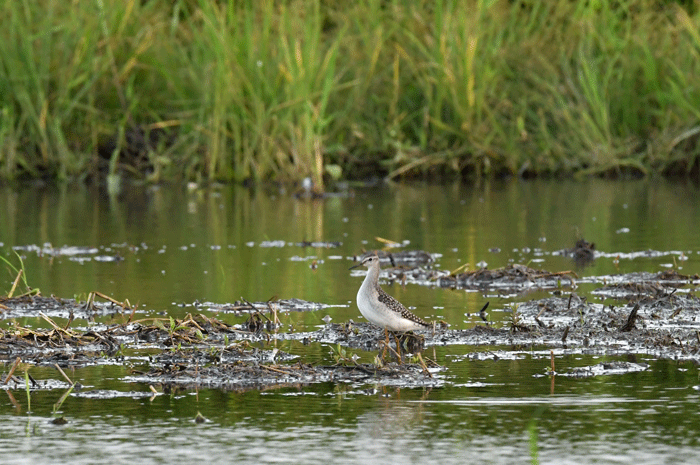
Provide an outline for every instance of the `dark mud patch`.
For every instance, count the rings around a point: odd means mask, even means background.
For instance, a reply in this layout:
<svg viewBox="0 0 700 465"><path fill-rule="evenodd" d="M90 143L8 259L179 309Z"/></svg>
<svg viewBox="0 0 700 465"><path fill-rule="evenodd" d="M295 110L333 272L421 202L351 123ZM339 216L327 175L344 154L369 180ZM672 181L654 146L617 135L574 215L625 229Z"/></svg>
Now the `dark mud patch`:
<svg viewBox="0 0 700 465"><path fill-rule="evenodd" d="M340 345L347 348L368 351L384 350L386 346L398 354L411 354L422 351L427 341L434 337L435 332L429 331L402 333L389 333L387 339L387 332L369 323L356 323L351 321L343 324L327 324L318 330L311 332L287 333L279 333L272 335L279 340L296 340L308 345L314 342L335 345ZM436 326L436 331L440 331L441 326Z"/></svg>
<svg viewBox="0 0 700 465"><path fill-rule="evenodd" d="M261 302L236 301L230 304L203 303L195 302L193 305L199 310L204 310L237 314L252 313L266 314L268 318L280 313L287 312L316 311L328 308L337 307L339 305L330 305L322 303L306 301L301 299L291 298L293 299L282 299L273 301Z"/></svg>
<svg viewBox="0 0 700 465"><path fill-rule="evenodd" d="M415 338L416 342L404 337L399 340L399 346L404 353L412 353L409 348L419 351L427 347L449 345L486 346L507 346L528 344L533 340L528 327L522 333L514 332L507 329L497 328L487 325L478 325L472 328L461 330L454 330L438 327L434 330L421 331L414 334L408 333L408 337ZM305 343L318 342L329 344L338 344L354 350L377 351L383 350L386 344L385 332L368 323L352 323L350 324L328 324L316 332L293 334L281 334L277 336L282 339L299 338ZM388 346L394 348L397 342L394 335L390 335ZM543 340L537 340L538 345Z"/></svg>
<svg viewBox="0 0 700 465"><path fill-rule="evenodd" d="M557 373L557 376L561 376L579 378L584 378L598 376L603 376L618 375L636 372L643 371L649 368L649 364L645 363L638 363L619 361L613 361L611 362L606 362L590 366L581 367L577 367L566 373Z"/></svg>
<svg viewBox="0 0 700 465"><path fill-rule="evenodd" d="M273 344L282 339L299 340L309 345L309 337L302 334L291 337L286 333L272 333L261 329L247 330L248 325L229 325L202 315L175 322L177 329L167 335L159 328L150 327L130 328L131 333L136 329L140 334L157 332L161 341L172 346L172 350L166 351L149 358L150 371L135 374L127 379L136 382L143 382L168 388L176 387L183 388L205 387L229 390L263 389L331 382L360 384L369 383L410 387L437 386L443 382L432 374L439 371L438 365L430 362L430 367L420 358L421 363L396 363L358 364L356 359L340 350L336 357L339 363L333 366L304 364L300 362L292 364L299 356L290 354L275 347L258 347L260 340ZM196 347L181 348L183 342L196 343ZM408 347L410 343L398 338L399 344ZM192 338L197 331L203 335ZM236 341L229 344L229 338ZM177 341L177 348L172 344Z"/></svg>
<svg viewBox="0 0 700 465"><path fill-rule="evenodd" d="M700 300L692 295L671 294L655 298L651 296L636 303L617 307L589 302L574 295L567 297L555 297L521 304L513 315L509 332L520 339L523 334L532 343L554 347L580 348L584 353L609 353L650 354L660 358L700 360Z"/></svg>
<svg viewBox="0 0 700 465"><path fill-rule="evenodd" d="M65 318L71 320L75 318L89 320L99 317L133 311L127 303L116 302L113 298L105 302L96 301L94 296L83 302L72 299L63 299L52 296L48 297L37 295L26 295L21 297L11 298L0 298L0 319L39 317L43 314L52 318Z"/></svg>
<svg viewBox="0 0 700 465"><path fill-rule="evenodd" d="M564 287L576 287L578 276L573 271L553 272L545 270L529 268L523 265L513 264L506 267L490 270L486 268L462 272L458 270L452 272L433 268L428 265L433 260L425 260L425 263L407 261L402 264L395 260L390 267L380 270L380 277L391 282L397 281L403 284L415 284L434 287L453 289L471 290L485 292L497 292L501 294L518 294L526 291L558 289ZM357 276L365 275L364 271L356 271Z"/></svg>
<svg viewBox="0 0 700 465"><path fill-rule="evenodd" d="M674 290L697 285L700 279L697 274L692 276L683 275L674 270L668 270L663 272L657 273L639 272L602 278L606 285L592 291L592 294L621 300L627 300L634 301L646 298L663 296Z"/></svg>
<svg viewBox="0 0 700 465"><path fill-rule="evenodd" d="M442 270L423 265L404 265L385 268L380 271L380 278L390 282L398 281L402 284L413 284L450 289L469 290L484 292L495 292L501 295L517 295L532 291L572 289L578 288L582 284L601 283L605 286L593 291L595 295L624 299L631 295L657 293L656 289L696 286L700 284L700 275L683 275L674 270L669 270L659 273L640 272L616 275L585 277L581 278L572 270L554 272L542 269L535 269L519 264L512 264L505 267L494 269L483 268L463 272ZM357 271L357 276L364 275L363 271Z"/></svg>
<svg viewBox="0 0 700 465"><path fill-rule="evenodd" d="M92 359L96 353L114 354L120 349L120 343L107 331L98 332L94 331L78 332L69 329L61 328L57 326L49 330L37 330L17 326L8 329L0 328L0 357L8 360L20 355L23 360L53 364L60 360L64 366L81 364L77 361Z"/></svg>
<svg viewBox="0 0 700 465"><path fill-rule="evenodd" d="M523 265L513 264L506 267L490 270L486 268L455 274L450 274L434 271L429 279L435 281L437 286L442 288L463 289L469 289L485 291L497 291L509 293L530 290L537 290L556 289L565 286L573 287L578 276L572 271L554 272L535 269Z"/></svg>
<svg viewBox="0 0 700 465"><path fill-rule="evenodd" d="M205 387L227 390L274 389L282 387L302 386L319 383L347 383L356 386L374 384L386 386L415 387L435 387L443 384L444 380L437 374L437 370L427 370L416 364L400 364L392 363L381 366L373 364L364 364L325 366L316 366L300 363L294 365L230 363L222 363L205 366L169 364L154 367L147 373L130 376L131 381L163 386L165 388L177 387L190 389Z"/></svg>
<svg viewBox="0 0 700 465"><path fill-rule="evenodd" d="M15 325L9 328L0 328L0 358L10 361L16 357L39 364L47 364L63 366L83 366L92 364L119 363L124 359L123 350L128 349L139 350L156 348L160 350L185 346L212 347L228 340L229 335L242 332L227 324L201 314L194 317L190 315L182 319L151 319L120 324L95 326L85 330L60 326L50 318L44 315L43 319L51 325L50 329L34 329Z"/></svg>
<svg viewBox="0 0 700 465"><path fill-rule="evenodd" d="M62 327L46 316L51 329L34 329L17 326L0 330L0 355L7 363L17 357L23 361L38 365L77 367L105 363L124 363L130 360L123 352L147 354L156 349L158 353L148 355L148 372L135 371L127 380L165 386L194 387L214 387L222 389L257 389L327 382L337 382L358 384L369 383L409 387L436 386L444 382L436 376L441 367L419 357L419 363L384 363L384 356L374 364L357 363L356 358L340 349L337 355L338 364L333 366L292 363L299 357L273 347L276 339L284 339L286 334L271 333L266 329L248 330L246 325L231 325L213 318L200 314L195 316L189 315L182 319L151 319L115 325L94 327L84 331ZM417 349L424 339L411 335L402 335L392 341L397 345L386 348L390 360L392 353L402 353L402 361L407 361L407 348ZM365 339L382 334L366 323ZM15 380L16 386L21 387L23 380Z"/></svg>
<svg viewBox="0 0 700 465"><path fill-rule="evenodd" d="M354 257L355 262L361 263L363 259L375 253L380 258L380 263L384 266L389 265L393 267L413 268L428 265L434 263L436 258L440 256L439 254L431 254L425 251L419 250L413 250L390 252L379 250L375 251L373 250Z"/></svg>
<svg viewBox="0 0 700 465"><path fill-rule="evenodd" d="M70 388L72 386L68 382L53 379L37 380L33 378L29 378L29 388L31 391L38 390L47 391L59 389L65 390ZM13 376L5 382L0 383L0 389L8 391L15 390L26 390L27 386L24 377L18 376Z"/></svg>
<svg viewBox="0 0 700 465"><path fill-rule="evenodd" d="M87 389L71 393L71 396L81 398L105 400L105 399L128 398L134 399L153 398L158 395L162 395L162 393L150 391L121 391L113 390L91 389Z"/></svg>
<svg viewBox="0 0 700 465"><path fill-rule="evenodd" d="M258 365L266 363L277 363L290 362L300 357L282 351L277 348L268 349L258 348L245 344L232 344L223 348L213 347L209 350L202 350L198 348L190 348L163 352L151 358L151 363L163 367L179 367L183 369L190 366L203 366L209 364L249 364Z"/></svg>

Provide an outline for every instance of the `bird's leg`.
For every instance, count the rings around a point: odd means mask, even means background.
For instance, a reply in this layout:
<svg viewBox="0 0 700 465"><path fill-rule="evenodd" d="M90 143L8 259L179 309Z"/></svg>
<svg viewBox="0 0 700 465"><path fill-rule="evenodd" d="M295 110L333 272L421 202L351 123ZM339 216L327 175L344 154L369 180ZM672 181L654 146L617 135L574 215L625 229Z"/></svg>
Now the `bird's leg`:
<svg viewBox="0 0 700 465"><path fill-rule="evenodd" d="M385 360L387 350L389 347L389 341L388 330L389 329L385 328L385 336L384 347L382 353L382 360Z"/></svg>
<svg viewBox="0 0 700 465"><path fill-rule="evenodd" d="M399 338L397 334L398 333L393 333L395 339L396 345L396 349L398 360L398 362L401 366L402 362L402 359L400 342Z"/></svg>

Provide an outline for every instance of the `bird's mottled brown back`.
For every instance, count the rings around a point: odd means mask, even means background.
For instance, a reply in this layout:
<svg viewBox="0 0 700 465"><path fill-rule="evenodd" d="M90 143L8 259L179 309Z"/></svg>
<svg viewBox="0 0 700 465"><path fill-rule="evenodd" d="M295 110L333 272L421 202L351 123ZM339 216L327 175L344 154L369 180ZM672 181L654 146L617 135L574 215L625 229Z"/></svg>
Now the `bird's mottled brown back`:
<svg viewBox="0 0 700 465"><path fill-rule="evenodd" d="M411 312L402 304L394 298L382 290L381 287L377 286L378 300L392 310L399 314L404 318L421 325L428 327L431 325L426 322L416 315Z"/></svg>

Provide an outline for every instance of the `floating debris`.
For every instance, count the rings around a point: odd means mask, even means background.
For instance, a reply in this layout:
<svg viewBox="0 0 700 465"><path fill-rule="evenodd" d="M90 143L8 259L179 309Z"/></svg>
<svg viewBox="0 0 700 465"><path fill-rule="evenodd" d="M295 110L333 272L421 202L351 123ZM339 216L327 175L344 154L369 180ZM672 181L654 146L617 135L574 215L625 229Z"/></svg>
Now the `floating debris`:
<svg viewBox="0 0 700 465"><path fill-rule="evenodd" d="M184 370L188 367L199 367L211 364L243 364L280 363L292 361L300 357L282 351L276 348L272 349L262 349L250 346L245 340L225 347L212 345L211 350L203 350L199 347L191 347L162 352L151 358L151 366L169 367L174 366L179 367Z"/></svg>
<svg viewBox="0 0 700 465"><path fill-rule="evenodd" d="M566 286L576 288L578 277L574 271L553 272L545 270L540 270L517 264L512 264L502 268L490 270L484 266L472 271L457 272L463 267L453 272L425 267L419 264L435 256L422 252L425 256L421 255L413 262L403 257L402 265L381 269L380 274L381 279L397 280L403 284L408 283L454 289L463 289L485 291L497 291L503 293L518 293L530 290L557 289ZM379 255L385 262L394 256L394 263L398 262L394 254Z"/></svg>
<svg viewBox="0 0 700 465"><path fill-rule="evenodd" d="M52 296L48 297L40 295L27 295L14 298L0 298L0 319L6 319L28 317L40 317L40 312L53 318L71 318L92 319L97 316L103 316L122 313L126 310L132 311L127 301L119 302L101 293L91 293L86 302L81 302L74 299L65 299ZM104 298L107 302L94 301L96 296Z"/></svg>
<svg viewBox="0 0 700 465"><path fill-rule="evenodd" d="M231 304L219 304L211 303L197 304L198 307L206 307L207 310L214 311L237 313L274 312L286 312L315 311L327 308L336 307L340 305L331 305L315 302L306 301L301 299L292 298L290 299L282 299L264 302L260 302L236 301Z"/></svg>
<svg viewBox="0 0 700 465"><path fill-rule="evenodd" d="M82 354L88 353L93 354L101 352L113 354L119 350L120 344L112 335L106 332L98 333L94 331L79 332L66 328L61 328L50 319L45 317L52 325L52 329L33 329L17 326L8 329L0 328L0 357L10 359L16 356L23 356L24 361L28 360L55 363L58 354L70 353L70 356L61 357L63 366L74 365L73 361Z"/></svg>
<svg viewBox="0 0 700 465"><path fill-rule="evenodd" d="M388 252L381 250L371 251L365 253L360 256L353 257L354 261L361 262L366 257L376 253L380 260L380 263L385 267L388 263L393 267L402 267L411 269L420 266L431 265L440 254L433 254L420 250L401 251L393 252Z"/></svg>
<svg viewBox="0 0 700 465"><path fill-rule="evenodd" d="M0 299L0 311L4 318L36 317L48 328L31 328L8 322L0 331L0 360L11 365L4 389L21 388L26 381L13 373L21 364L77 367L95 364L128 364L135 367L127 381L163 386L168 389L203 387L238 390L298 386L321 382L403 386L408 387L439 386L449 381L439 373L444 369L421 355L430 346L457 345L488 348L484 355L463 356L462 360L507 358L527 346L585 354L647 354L660 358L700 360L700 299L678 288L699 280L670 270L662 273L642 273L594 278L591 282L607 281L601 295L608 296L616 289L634 297L619 306L590 301L574 292L564 295L559 284L552 297L524 302L512 309L511 320L496 328L484 312L477 325L466 329L452 329L440 323L430 330L387 336L383 330L369 323L332 323L329 318L310 331L285 331L279 321L280 312L316 310L331 306L297 299L252 303L245 300L225 305L192 303L204 313L188 314L183 318L136 318L128 301L120 302L102 293L91 293L87 302L37 295ZM483 269L451 275L428 270L455 286L473 286L480 289L530 288L560 281L572 283L582 282L571 272L553 273L515 265L499 270ZM329 366L328 358L311 366L288 348L300 345L326 344L336 365ZM99 314L121 313L121 323L90 325L85 329L70 326L75 318ZM410 280L413 273L427 273L421 266L409 271L399 267L386 271L386 277L401 272ZM218 320L211 312L241 314L237 324ZM361 356L351 349L376 353L374 363L361 363ZM594 375L618 373L608 366L587 370ZM57 324L55 316L67 318L67 322ZM30 379L34 390L42 383ZM104 303L94 302L97 296L108 301ZM589 376L583 371L570 376ZM632 370L631 365L614 370Z"/></svg>
<svg viewBox="0 0 700 465"><path fill-rule="evenodd" d="M256 245L262 248L280 248L292 246L307 248L307 247L318 248L337 248L341 246L343 242L335 241L305 241L294 243L281 240L265 240ZM257 244L251 241L246 243L246 246L253 247Z"/></svg>
<svg viewBox="0 0 700 465"><path fill-rule="evenodd" d="M644 371L649 368L649 364L645 363L636 363L620 361L612 361L584 367L577 367L573 369L568 373L557 373L557 376L563 376L579 378L609 375L618 375L642 371Z"/></svg>
<svg viewBox="0 0 700 465"><path fill-rule="evenodd" d="M18 246L14 246L13 250L18 251L33 252L40 256L67 256L90 255L94 255L99 253L99 249L94 247L78 246L69 246L65 245L55 249L50 243L46 243L42 246L33 245Z"/></svg>
<svg viewBox="0 0 700 465"><path fill-rule="evenodd" d="M104 254L104 252L112 252L112 249L118 247L126 248L126 244L114 244L110 247L103 247L99 248L86 246L70 246L66 245L56 248L49 243L46 243L41 246L32 244L15 246L12 249L16 251L35 253L38 257L67 257L69 260L81 263L93 260L103 262L118 262L124 259L119 253L110 254Z"/></svg>
<svg viewBox="0 0 700 465"><path fill-rule="evenodd" d="M351 383L358 386L367 384L376 385L410 387L436 387L444 384L444 378L425 372L422 366L415 364L402 364L390 363L379 367L372 364L357 364L350 366L339 365L333 366L316 366L300 363L292 365L226 363L201 367L173 365L153 368L147 373L131 376L127 379L133 382L147 383L168 388L177 387L191 389L206 387L227 390L243 391L253 389L263 390L328 382L343 383Z"/></svg>
<svg viewBox="0 0 700 465"><path fill-rule="evenodd" d="M434 273L428 279L435 280L438 287L445 288L489 290L498 290L508 292L518 292L531 289L554 289L567 285L575 288L577 275L572 271L552 272L544 270L533 269L523 265L512 264L502 268L491 270L485 268L456 274Z"/></svg>
<svg viewBox="0 0 700 465"><path fill-rule="evenodd" d="M572 294L568 297L555 297L522 303L514 314L512 329L521 341L522 334L529 334L530 343L559 347L580 348L589 353L607 353L612 349L621 353L647 353L662 358L685 359L700 359L700 299L690 295L672 295L656 298L650 297L639 301L635 304L617 307L589 302ZM511 342L516 343L515 337Z"/></svg>
<svg viewBox="0 0 700 465"><path fill-rule="evenodd" d="M337 248L341 246L343 242L335 241L303 241L295 245L301 247L324 248Z"/></svg>
<svg viewBox="0 0 700 465"><path fill-rule="evenodd" d="M287 245L285 241L281 240L277 240L273 241L262 241L259 245L259 246L264 248L277 247L284 247Z"/></svg>
<svg viewBox="0 0 700 465"><path fill-rule="evenodd" d="M92 389L90 390L84 390L71 393L72 397L86 398L91 399L104 399L127 398L137 399L144 398L153 398L155 394L151 391L122 391L112 390Z"/></svg>
<svg viewBox="0 0 700 465"><path fill-rule="evenodd" d="M70 388L70 384L66 383L67 382L53 379L39 380L34 380L29 374L30 384L30 389L35 390L49 391L59 389L65 390ZM0 383L0 390L22 390L26 389L26 386L24 377L13 376L7 383Z"/></svg>
<svg viewBox="0 0 700 465"><path fill-rule="evenodd" d="M700 278L697 274L693 276L683 275L674 270L668 270L658 273L649 273L641 272L622 275L611 276L600 278L608 284L600 288L593 290L592 294L616 299L632 301L650 297L661 297L673 291L688 285L697 284Z"/></svg>
<svg viewBox="0 0 700 465"><path fill-rule="evenodd" d="M578 239L573 248L561 251L561 254L565 256L571 257L578 266L585 266L591 263L596 258L595 249L595 244L584 239Z"/></svg>

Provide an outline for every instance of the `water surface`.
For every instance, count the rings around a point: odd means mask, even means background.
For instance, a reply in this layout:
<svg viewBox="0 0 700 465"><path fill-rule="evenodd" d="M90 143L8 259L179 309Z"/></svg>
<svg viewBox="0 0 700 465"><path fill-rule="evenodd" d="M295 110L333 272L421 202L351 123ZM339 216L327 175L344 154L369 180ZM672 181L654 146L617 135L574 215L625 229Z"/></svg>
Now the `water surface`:
<svg viewBox="0 0 700 465"><path fill-rule="evenodd" d="M304 331L319 328L327 315L335 322L362 321L353 300L362 278L347 271L353 256L384 245L377 237L436 254L436 266L453 271L461 266L498 268L514 262L553 271L573 270L581 277L673 269L685 274L700 273L700 197L697 186L655 180L610 182L592 180L584 182L543 181L440 186L420 184L351 189L349 194L318 201L298 200L285 192L229 186L190 190L178 187L131 187L112 199L101 190L81 187L0 189L0 254L16 263L14 248L23 256L29 283L47 295L82 298L94 290L139 305L137 316L169 315L177 317L236 300L265 301L271 298L297 298L333 305L317 312L295 312L282 316L285 330ZM150 397L148 386L129 382L131 372L148 366L147 354L127 352L125 366L101 365L75 369L67 374L85 386L56 407L65 389L32 391L30 412L25 390L9 389L0 404L3 463L115 463L184 463L203 458L216 462L365 463L378 457L405 463L522 463L537 457L542 463L691 463L700 451L697 406L700 381L695 361L655 360L647 356L587 355L557 351L557 370L615 360L650 363L647 371L582 379L544 376L550 360L547 347L516 347L511 357L473 361L464 354L504 348L450 346L428 348L429 355L445 366L443 387L428 389L400 389L368 385L325 384L243 392L211 390L177 391ZM385 289L426 319L442 318L458 329L485 323L474 312L490 300L489 320L495 325L506 324L512 304L550 295L543 291L517 295L492 295L386 282ZM580 236L595 243L600 255L589 267L579 268L556 251L570 247ZM310 363L332 363L329 346L284 342L278 346ZM62 381L62 376L52 367L31 367L35 379ZM3 267L0 292L6 293L14 277ZM240 323L247 317L221 313L215 316L230 323ZM338 247L306 247L303 242L324 242ZM41 326L39 319L21 319L21 325ZM59 414L69 420L65 426L50 423ZM193 422L198 411L208 420L203 425ZM371 361L374 354L357 351L364 361ZM124 321L118 314L97 321ZM94 323L82 320L72 324L84 328ZM582 285L578 292L584 296L591 288Z"/></svg>

